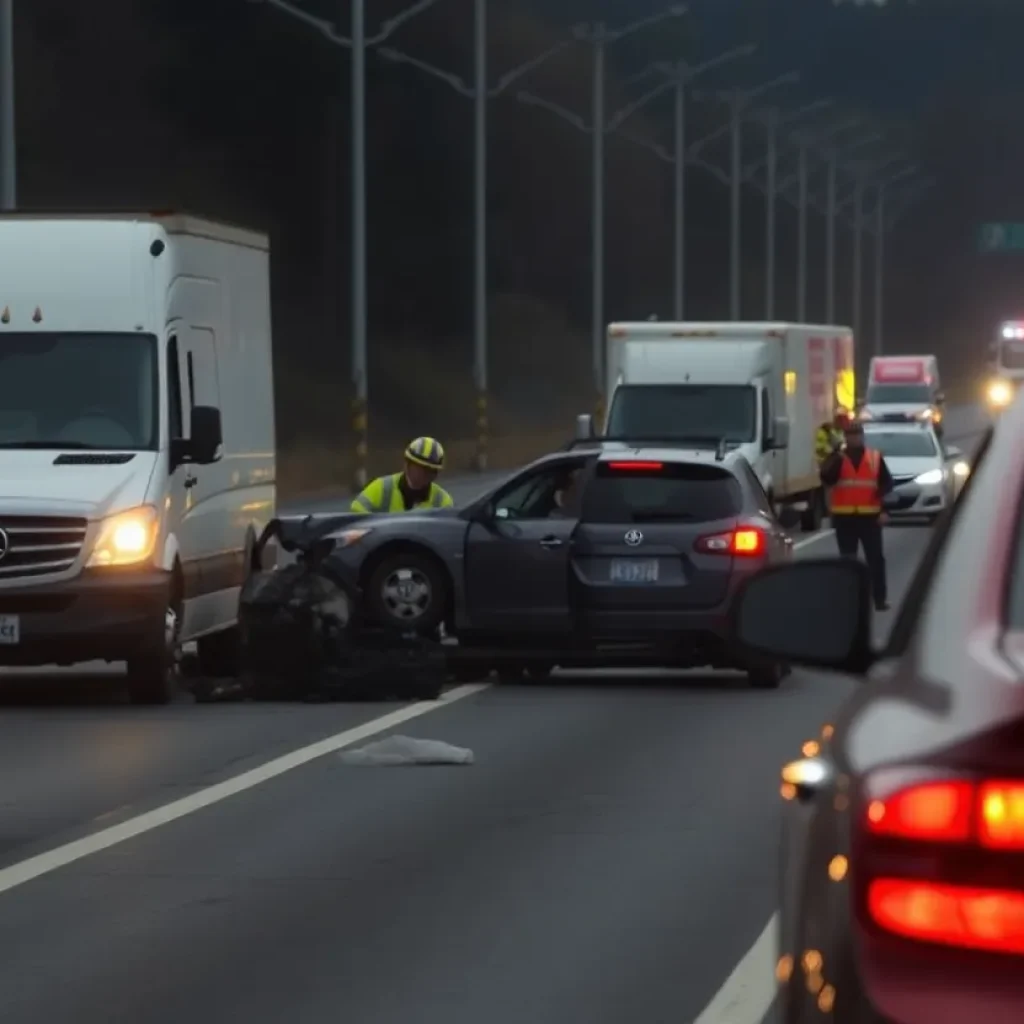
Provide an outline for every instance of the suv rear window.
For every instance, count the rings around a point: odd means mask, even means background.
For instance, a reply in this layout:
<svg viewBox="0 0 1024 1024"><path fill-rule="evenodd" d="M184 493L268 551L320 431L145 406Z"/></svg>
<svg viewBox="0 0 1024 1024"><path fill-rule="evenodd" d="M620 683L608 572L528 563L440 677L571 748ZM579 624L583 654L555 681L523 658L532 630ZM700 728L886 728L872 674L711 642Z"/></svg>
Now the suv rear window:
<svg viewBox="0 0 1024 1024"><path fill-rule="evenodd" d="M742 492L738 481L727 471L717 467L682 463L627 463L599 462L582 498L581 521L611 524L660 521L709 522L736 517L742 511Z"/></svg>

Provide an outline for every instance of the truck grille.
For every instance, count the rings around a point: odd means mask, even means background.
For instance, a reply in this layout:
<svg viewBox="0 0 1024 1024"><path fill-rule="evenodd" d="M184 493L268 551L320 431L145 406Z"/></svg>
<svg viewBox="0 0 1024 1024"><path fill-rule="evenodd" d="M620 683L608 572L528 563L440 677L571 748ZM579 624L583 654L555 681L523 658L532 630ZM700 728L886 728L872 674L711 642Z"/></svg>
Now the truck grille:
<svg viewBox="0 0 1024 1024"><path fill-rule="evenodd" d="M7 545L0 544L3 553L0 557L0 582L14 579L29 578L61 573L71 568L80 553L86 536L87 520L83 518L64 517L0 515L0 527L6 535Z"/></svg>

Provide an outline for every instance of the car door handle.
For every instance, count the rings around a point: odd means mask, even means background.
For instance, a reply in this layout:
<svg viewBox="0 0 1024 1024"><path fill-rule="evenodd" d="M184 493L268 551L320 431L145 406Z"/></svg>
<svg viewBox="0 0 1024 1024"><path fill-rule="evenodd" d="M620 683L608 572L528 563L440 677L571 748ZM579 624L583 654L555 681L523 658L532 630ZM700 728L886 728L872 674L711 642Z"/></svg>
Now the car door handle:
<svg viewBox="0 0 1024 1024"><path fill-rule="evenodd" d="M184 481L184 486L187 490L193 487L198 483L198 478L190 473L186 477Z"/></svg>
<svg viewBox="0 0 1024 1024"><path fill-rule="evenodd" d="M540 545L547 549L557 548L563 546L563 541L560 539L553 536L548 536L540 540Z"/></svg>

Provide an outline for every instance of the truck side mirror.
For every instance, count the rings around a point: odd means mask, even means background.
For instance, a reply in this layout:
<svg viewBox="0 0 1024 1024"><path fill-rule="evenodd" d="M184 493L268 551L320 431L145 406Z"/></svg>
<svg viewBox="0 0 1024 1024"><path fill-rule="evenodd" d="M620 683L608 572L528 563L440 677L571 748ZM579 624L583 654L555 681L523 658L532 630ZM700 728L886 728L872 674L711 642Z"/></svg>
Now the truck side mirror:
<svg viewBox="0 0 1024 1024"><path fill-rule="evenodd" d="M212 464L220 459L223 440L221 414L217 407L209 406L194 406L191 411L191 437L189 443L191 462L201 465Z"/></svg>
<svg viewBox="0 0 1024 1024"><path fill-rule="evenodd" d="M575 436L577 440L589 440L595 436L594 424L592 415L588 414L581 414L576 417L575 432Z"/></svg>
<svg viewBox="0 0 1024 1024"><path fill-rule="evenodd" d="M786 417L775 417L773 421L773 438L771 446L772 450L784 450L789 447L790 433L790 420Z"/></svg>

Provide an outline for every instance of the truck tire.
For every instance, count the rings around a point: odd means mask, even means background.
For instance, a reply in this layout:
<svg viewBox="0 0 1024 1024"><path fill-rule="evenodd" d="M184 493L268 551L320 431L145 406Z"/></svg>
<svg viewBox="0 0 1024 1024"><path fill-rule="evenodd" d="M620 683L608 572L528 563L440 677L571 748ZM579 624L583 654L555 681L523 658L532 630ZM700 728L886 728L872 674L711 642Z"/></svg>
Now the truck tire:
<svg viewBox="0 0 1024 1024"><path fill-rule="evenodd" d="M132 705L162 705L170 702L176 696L179 681L181 612L180 605L172 601L166 610L163 636L154 640L149 648L129 658L127 662L127 692Z"/></svg>
<svg viewBox="0 0 1024 1024"><path fill-rule="evenodd" d="M446 618L451 592L450 581L443 566L431 555L414 551L397 551L383 557L371 572L365 590L367 617L377 625L434 636Z"/></svg>

